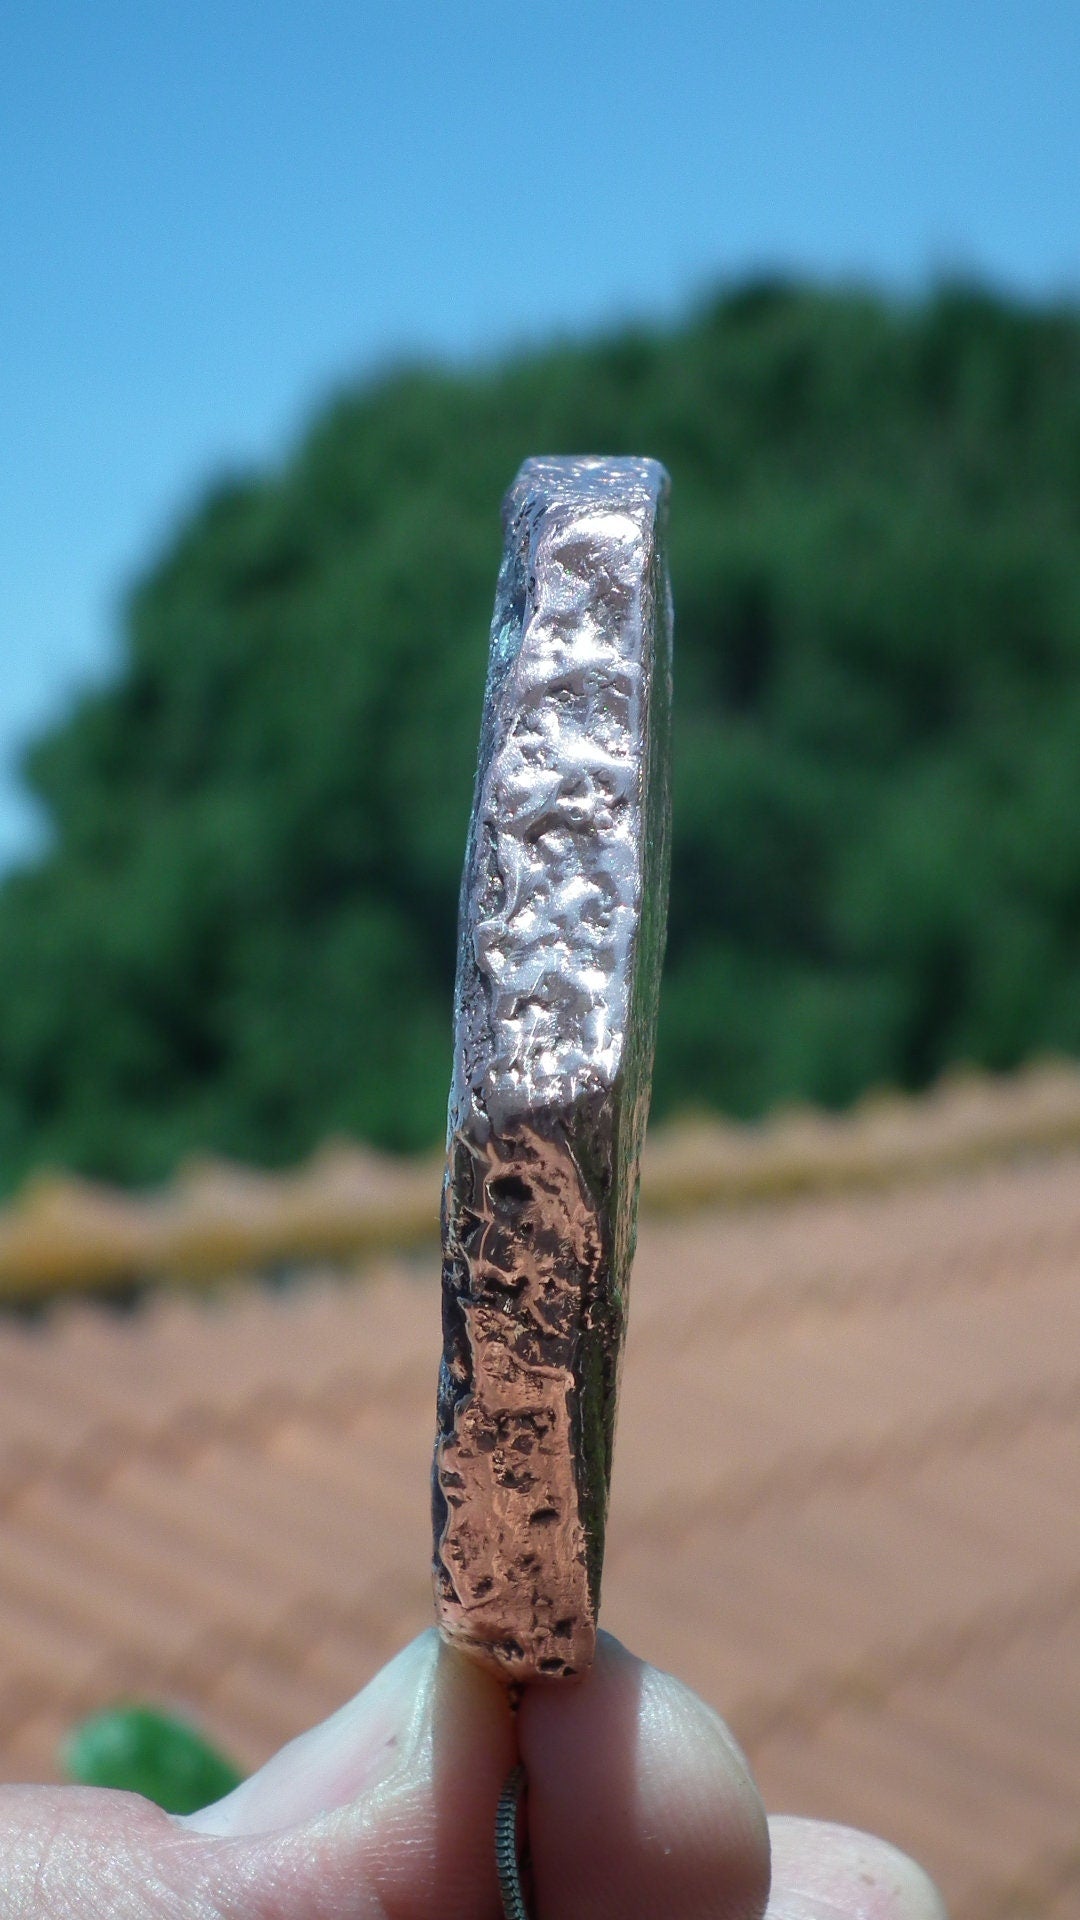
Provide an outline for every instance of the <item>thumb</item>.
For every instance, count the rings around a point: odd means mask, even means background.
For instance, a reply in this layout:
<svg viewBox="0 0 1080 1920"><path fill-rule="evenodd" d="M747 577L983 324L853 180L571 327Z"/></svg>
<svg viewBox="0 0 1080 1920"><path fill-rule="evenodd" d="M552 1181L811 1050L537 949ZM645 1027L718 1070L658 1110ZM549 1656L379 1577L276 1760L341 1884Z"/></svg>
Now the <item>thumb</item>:
<svg viewBox="0 0 1080 1920"><path fill-rule="evenodd" d="M178 1821L135 1795L80 1789L0 1788L0 1911L19 1920L181 1920L381 1920L390 1912L399 1920L464 1920L498 1913L492 1840L494 1808L514 1755L513 1729L503 1687L428 1633L410 1645L348 1706L277 1754L261 1771L212 1808Z"/></svg>

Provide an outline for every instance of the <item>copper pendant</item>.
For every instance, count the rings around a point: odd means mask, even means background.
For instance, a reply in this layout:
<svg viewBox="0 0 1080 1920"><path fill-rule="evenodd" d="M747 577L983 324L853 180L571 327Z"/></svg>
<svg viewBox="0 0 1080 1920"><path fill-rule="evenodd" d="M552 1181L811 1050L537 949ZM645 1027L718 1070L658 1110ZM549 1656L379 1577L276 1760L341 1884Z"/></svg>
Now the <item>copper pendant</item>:
<svg viewBox="0 0 1080 1920"><path fill-rule="evenodd" d="M453 1068L443 1209L443 1351L433 1481L436 1606L444 1635L515 1682L574 1676L590 1666L595 1642L618 1380L635 1237L638 1166L649 1096L668 881L671 602L666 563L667 474L655 461L629 458L543 458L526 461L504 503L505 548L497 587L475 791L461 895Z"/></svg>

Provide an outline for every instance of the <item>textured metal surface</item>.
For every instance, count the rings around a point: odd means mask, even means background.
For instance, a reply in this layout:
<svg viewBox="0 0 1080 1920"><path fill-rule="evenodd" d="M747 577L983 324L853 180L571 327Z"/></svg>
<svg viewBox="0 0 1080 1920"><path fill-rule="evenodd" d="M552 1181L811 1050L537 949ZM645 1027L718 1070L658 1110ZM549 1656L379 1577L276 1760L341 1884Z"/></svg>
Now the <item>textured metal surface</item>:
<svg viewBox="0 0 1080 1920"><path fill-rule="evenodd" d="M463 879L443 1227L443 1351L433 1483L436 1603L444 1633L515 1681L575 1674L589 1666L595 1640L618 1374L635 1232L638 1160L647 1111L666 906L669 837L670 599L665 556L667 477L651 460L578 458L526 461L504 504L505 544L496 597L473 811Z"/></svg>

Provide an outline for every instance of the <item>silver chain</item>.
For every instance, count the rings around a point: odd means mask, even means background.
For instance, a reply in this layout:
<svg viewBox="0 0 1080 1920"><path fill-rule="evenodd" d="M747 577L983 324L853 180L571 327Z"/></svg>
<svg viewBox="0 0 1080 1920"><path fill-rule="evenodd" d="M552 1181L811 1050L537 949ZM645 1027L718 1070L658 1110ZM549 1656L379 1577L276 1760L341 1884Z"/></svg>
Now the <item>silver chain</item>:
<svg viewBox="0 0 1080 1920"><path fill-rule="evenodd" d="M521 1883L517 1839L518 1816L526 1781L525 1768L519 1764L510 1774L501 1793L496 1814L495 1843L497 1873L505 1920L530 1920Z"/></svg>

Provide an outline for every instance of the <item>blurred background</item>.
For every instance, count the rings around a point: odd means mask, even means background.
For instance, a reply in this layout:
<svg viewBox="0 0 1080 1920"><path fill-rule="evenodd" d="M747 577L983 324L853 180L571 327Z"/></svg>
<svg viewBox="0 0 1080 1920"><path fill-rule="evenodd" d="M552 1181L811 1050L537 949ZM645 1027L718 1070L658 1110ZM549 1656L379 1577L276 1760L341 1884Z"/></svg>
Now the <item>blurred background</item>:
<svg viewBox="0 0 1080 1920"><path fill-rule="evenodd" d="M670 468L677 659L674 874L638 1287L609 1567L610 1625L702 1687L733 1719L774 1801L876 1827L928 1859L960 1916L1058 1920L1080 1899L1077 1255L1080 1242L1080 566L1080 18L1066 5L705 4L363 9L340 0L185 9L44 2L0 22L0 416L0 1290L0 1770L46 1778L73 1722L123 1696L182 1708L246 1767L341 1696L426 1619L425 1473L438 1336L434 1244L459 881L505 488L528 453L588 450L655 454ZM154 1746L146 1716L104 1734Z"/></svg>

